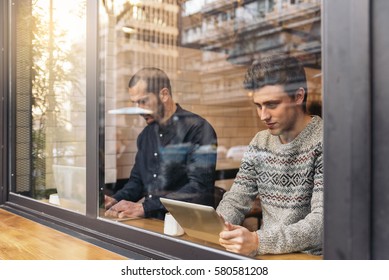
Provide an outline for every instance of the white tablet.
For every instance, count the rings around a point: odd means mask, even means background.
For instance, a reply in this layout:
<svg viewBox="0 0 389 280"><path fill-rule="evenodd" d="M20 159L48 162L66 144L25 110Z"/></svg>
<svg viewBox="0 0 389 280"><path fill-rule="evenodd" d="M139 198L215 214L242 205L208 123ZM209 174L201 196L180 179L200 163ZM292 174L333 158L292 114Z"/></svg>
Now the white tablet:
<svg viewBox="0 0 389 280"><path fill-rule="evenodd" d="M219 234L225 227L223 219L218 215L213 207L204 205L191 203L175 200L164 198L160 198L160 201L171 214L189 236L200 239L219 244Z"/></svg>

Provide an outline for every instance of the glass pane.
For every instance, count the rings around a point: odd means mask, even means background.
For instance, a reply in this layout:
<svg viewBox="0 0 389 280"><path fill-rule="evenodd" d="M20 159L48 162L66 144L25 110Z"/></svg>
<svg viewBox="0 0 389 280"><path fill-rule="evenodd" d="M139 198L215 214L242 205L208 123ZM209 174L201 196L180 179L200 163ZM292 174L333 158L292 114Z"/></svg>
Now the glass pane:
<svg viewBox="0 0 389 280"><path fill-rule="evenodd" d="M245 76L250 66L276 53L295 57L303 64L307 80L307 107L311 115L321 115L321 0L285 1L281 0L235 1L195 1L157 0L141 1L123 0L118 1L100 1L100 46L102 93L105 106L105 114L101 116L104 127L104 193L112 198L130 201L143 208L145 218L127 221L122 224L137 226L163 233L163 219L166 209L157 207L159 197L172 197L186 201L192 201L186 196L180 197L176 194L192 183L202 187L193 187L191 195L195 197L208 186L207 177L193 174L193 150L184 153L187 161L179 161L181 153L174 151L175 160L187 168L182 175L180 167L172 168L170 173L165 172L167 163L163 153L169 145L178 143L156 139L156 146L146 142L165 134L160 132L167 129L163 119L146 111L141 115L139 108L159 112L151 103L163 104L164 85L153 91L152 87L144 88L136 87L137 82L131 82L131 78L144 68L153 67L163 70L171 81L170 96L180 107L204 118L217 134L216 167L208 173L216 177L212 185L214 205L218 203L224 193L230 190L245 152L256 133L269 128L258 115L258 111L253 102L253 90L247 90L244 85ZM261 207L257 198L242 225L256 231L261 225ZM131 211L120 210L108 214L102 206L100 213L102 217L109 214L113 217L131 217ZM220 246L184 235L180 238L220 248ZM125 195L122 190L129 181L132 189ZM174 139L186 131L173 129ZM156 134L148 133L150 126L156 123ZM198 130L203 137L210 137L210 131ZM168 185L172 177L178 179L173 186ZM195 142L190 136L181 143ZM168 114L173 122L175 116ZM121 111L111 110L127 108ZM212 155L207 160L212 161Z"/></svg>
<svg viewBox="0 0 389 280"><path fill-rule="evenodd" d="M15 19L13 43L15 47L14 72L14 109L15 143L16 155L13 175L12 192L85 214L86 188L86 153L86 128L86 64L86 1L36 0L34 1L19 1L13 6Z"/></svg>

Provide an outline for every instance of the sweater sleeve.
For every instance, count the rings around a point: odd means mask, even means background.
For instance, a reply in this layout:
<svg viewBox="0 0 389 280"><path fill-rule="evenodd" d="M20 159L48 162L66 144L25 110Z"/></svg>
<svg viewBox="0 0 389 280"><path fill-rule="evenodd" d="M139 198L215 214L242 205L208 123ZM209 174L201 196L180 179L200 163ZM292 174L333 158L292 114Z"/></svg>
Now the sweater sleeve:
<svg viewBox="0 0 389 280"><path fill-rule="evenodd" d="M255 170L255 158L258 154L254 146L250 144L241 162L239 170L230 191L225 193L222 200L217 208L217 212L227 221L233 224L241 224L245 218L245 214L250 211L253 202L258 193L256 182L257 176Z"/></svg>

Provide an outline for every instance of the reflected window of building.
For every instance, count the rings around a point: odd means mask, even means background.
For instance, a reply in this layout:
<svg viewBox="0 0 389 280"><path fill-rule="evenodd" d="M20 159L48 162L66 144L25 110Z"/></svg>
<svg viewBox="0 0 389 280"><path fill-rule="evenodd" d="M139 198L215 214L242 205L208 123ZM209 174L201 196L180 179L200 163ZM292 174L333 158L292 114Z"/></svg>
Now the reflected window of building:
<svg viewBox="0 0 389 280"><path fill-rule="evenodd" d="M308 81L308 94L307 107L317 114L321 107L321 0L306 0L292 1L288 0L228 1L221 0L209 1L192 0L184 1L100 1L100 46L102 93L105 114L101 116L104 122L104 193L111 196L119 191L128 180L135 163L138 150L137 141L139 135L147 125L144 119L138 115L120 114L109 114L110 110L132 106L128 89L129 80L139 70L145 67L156 67L166 72L171 81L174 99L181 107L201 116L211 124L217 135L217 157L215 186L221 187L227 192L230 188L245 149L257 132L266 128L258 116L252 100L252 94L243 88L243 84L245 73L251 64L275 53L288 54L298 58L304 66ZM148 226L137 221L137 226ZM234 174L230 176L223 176L219 174Z"/></svg>
<svg viewBox="0 0 389 280"><path fill-rule="evenodd" d="M15 25L12 32L14 47L13 64L15 76L12 120L15 128L14 135L15 163L12 169L12 192L81 213L85 213L86 187L86 141L86 1L36 0L38 1L19 1L12 4Z"/></svg>

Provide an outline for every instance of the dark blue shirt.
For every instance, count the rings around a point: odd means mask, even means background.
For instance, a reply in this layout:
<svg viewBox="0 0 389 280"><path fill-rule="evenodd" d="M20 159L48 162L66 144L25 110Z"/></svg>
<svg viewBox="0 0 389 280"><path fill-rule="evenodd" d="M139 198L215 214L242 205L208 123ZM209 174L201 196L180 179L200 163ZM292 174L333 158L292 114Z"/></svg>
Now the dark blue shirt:
<svg viewBox="0 0 389 280"><path fill-rule="evenodd" d="M163 219L166 212L158 197L163 197L213 206L214 202L214 185L215 175L217 140L215 131L207 121L199 116L183 109L177 103L177 110L165 125L161 125L156 122L152 123L145 127L138 137L137 142L137 152L135 162L128 183L113 196L117 201L126 200L135 202L144 197L143 205L146 217L152 217Z"/></svg>

